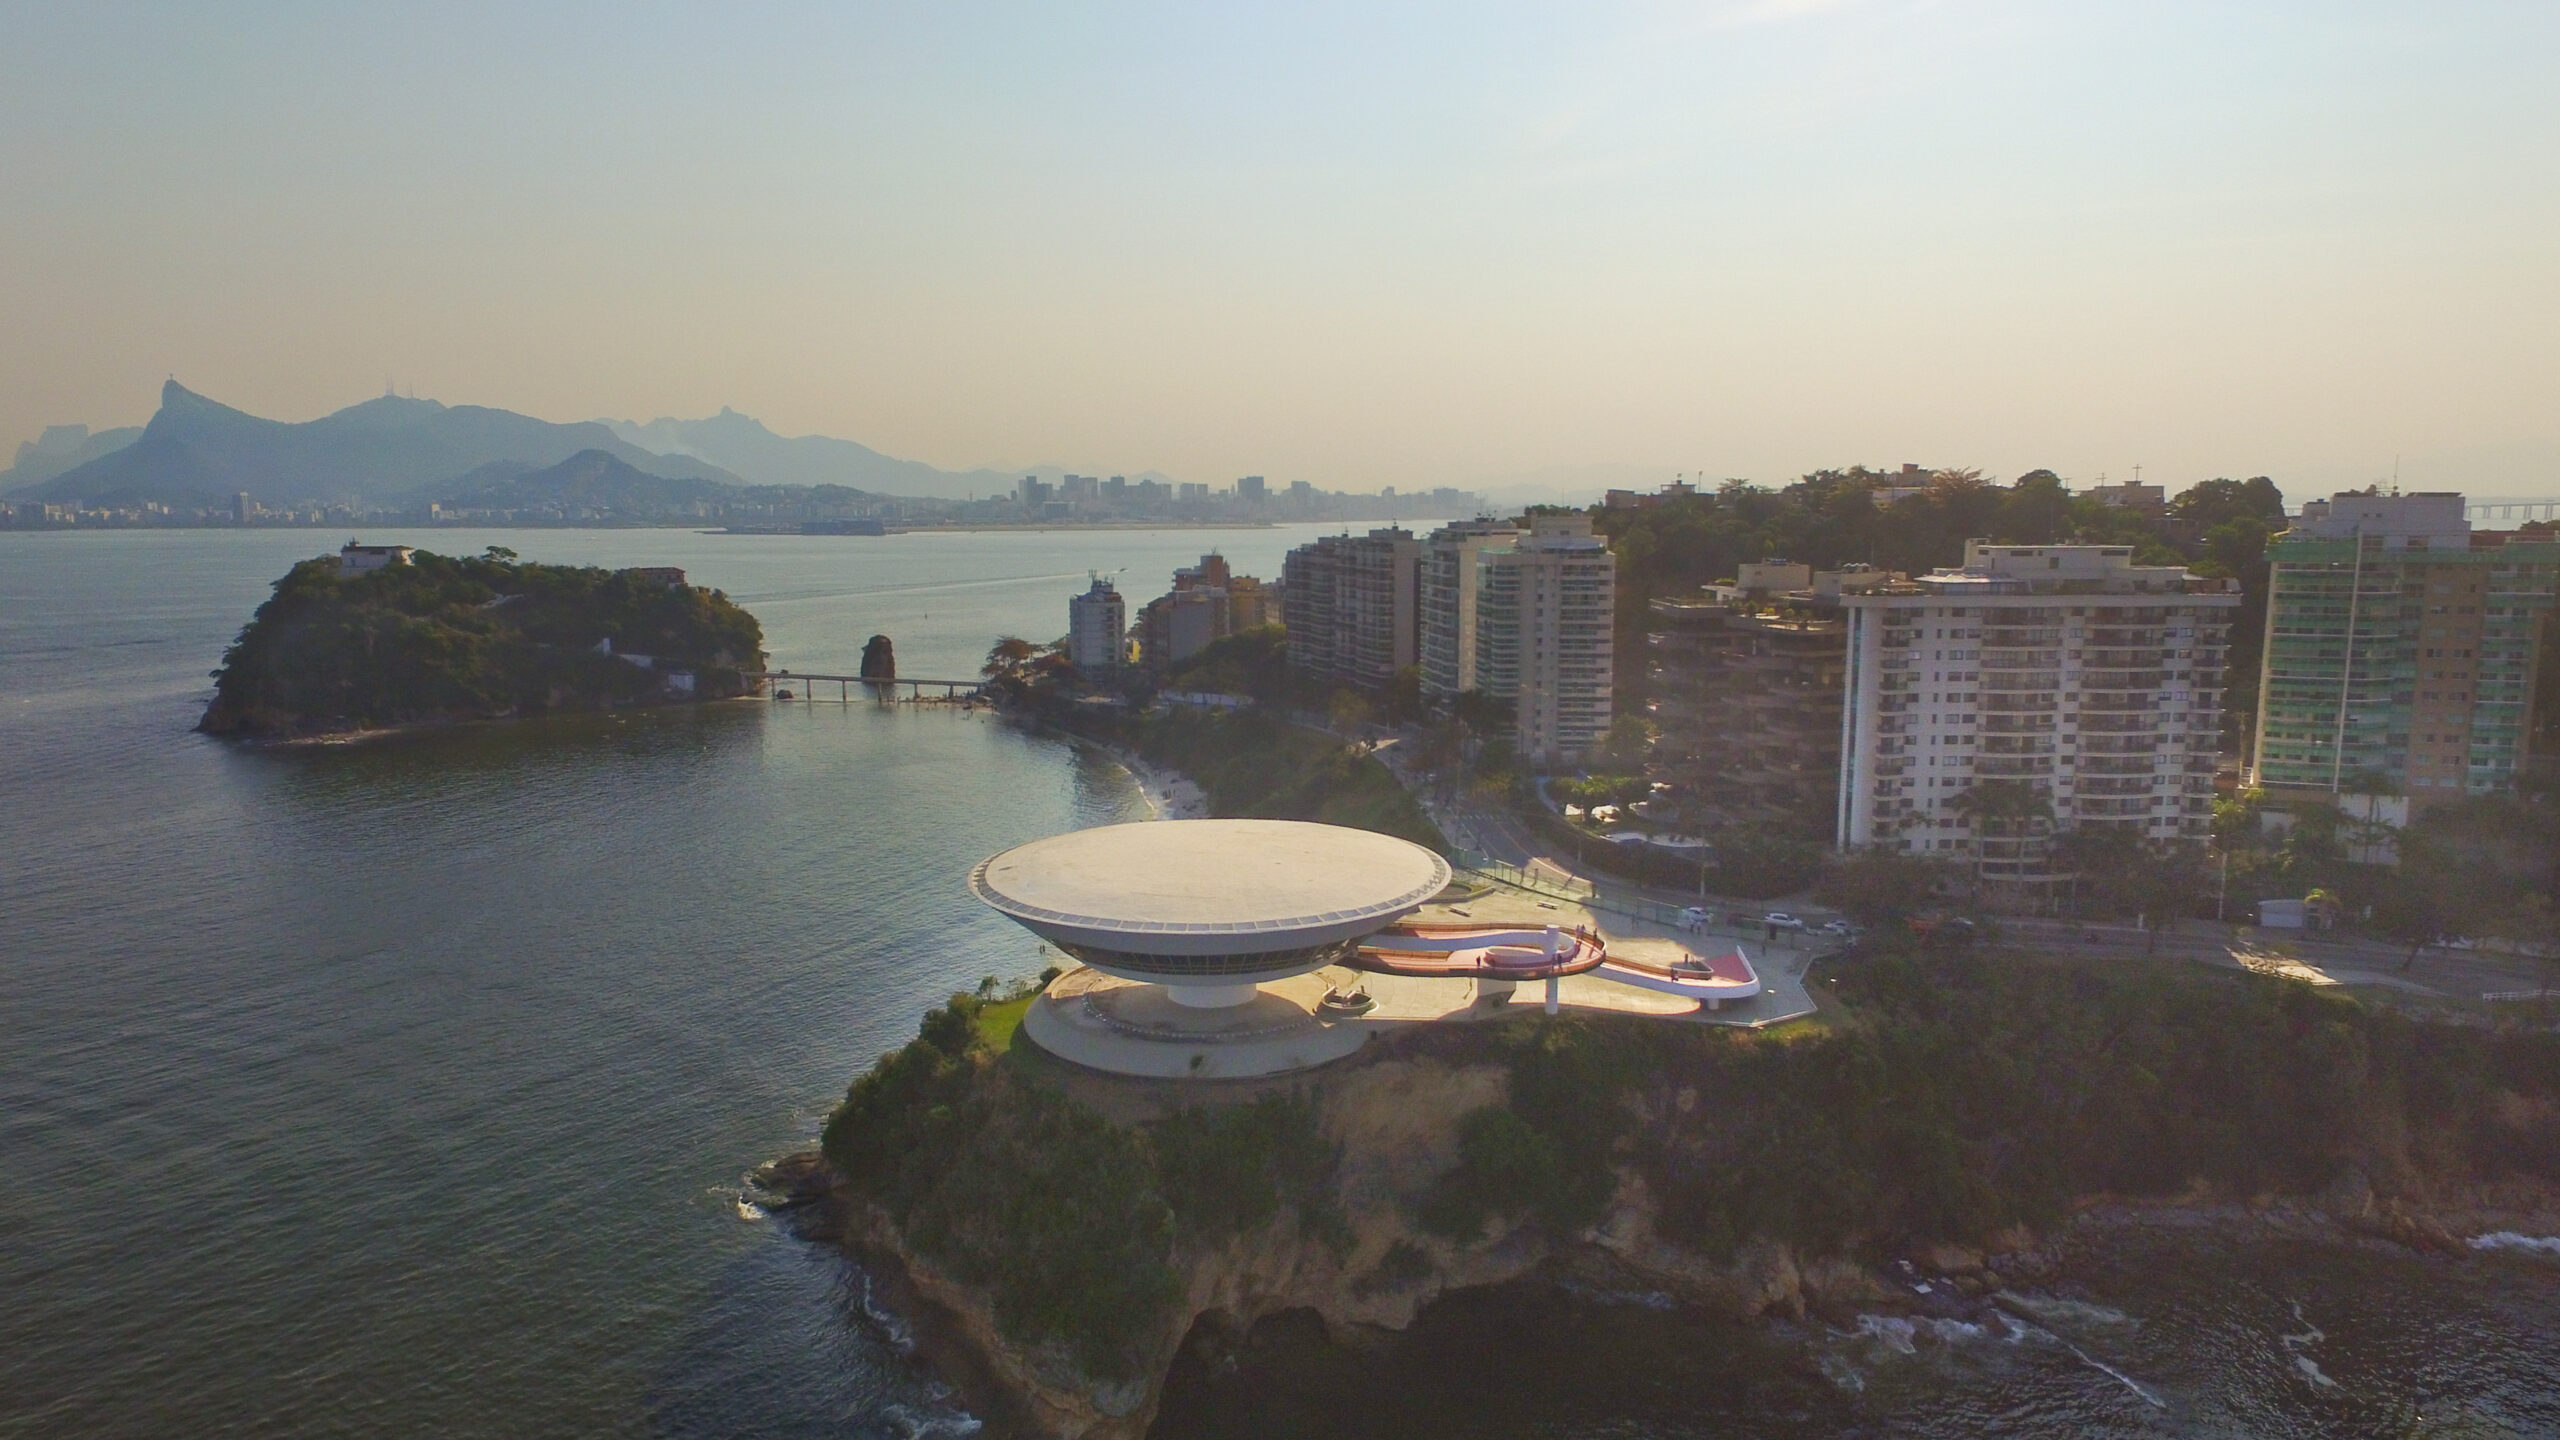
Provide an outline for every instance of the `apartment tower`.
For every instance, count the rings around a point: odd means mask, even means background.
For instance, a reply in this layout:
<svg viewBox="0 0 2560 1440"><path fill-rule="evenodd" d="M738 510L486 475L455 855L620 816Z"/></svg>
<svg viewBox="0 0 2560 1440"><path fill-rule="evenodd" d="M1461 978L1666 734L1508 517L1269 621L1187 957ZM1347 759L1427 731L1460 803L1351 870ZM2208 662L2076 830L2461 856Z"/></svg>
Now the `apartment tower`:
<svg viewBox="0 0 2560 1440"><path fill-rule="evenodd" d="M2413 805L2509 788L2526 763L2538 657L2560 585L2560 540L2471 530L2460 493L2379 494L2368 491L2308 502L2299 520L2270 545L2271 581L2258 725L2250 760L2251 778L2276 797L2333 797L2342 792L2403 793Z"/></svg>
<svg viewBox="0 0 2560 1440"><path fill-rule="evenodd" d="M1125 660L1126 612L1124 602L1110 581L1095 575L1087 592L1070 597L1069 655L1072 663L1078 670L1097 671L1117 669Z"/></svg>
<svg viewBox="0 0 2560 1440"><path fill-rule="evenodd" d="M1313 678L1383 689L1400 669L1416 663L1417 576L1420 546L1408 530L1382 527L1362 536L1327 536L1292 551L1283 562L1291 666Z"/></svg>
<svg viewBox="0 0 2560 1440"><path fill-rule="evenodd" d="M1839 599L1848 622L1836 841L1843 849L1880 844L1965 857L1987 884L2032 893L2055 878L2049 838L2056 831L2107 826L2152 839L2203 839L2209 832L2228 625L2240 598L2231 582L2194 577L2181 568L2138 566L2127 546L1998 546L1969 540L1962 566ZM1991 779L2024 781L2033 802L2051 815L1980 819L1962 795Z"/></svg>
<svg viewBox="0 0 2560 1440"><path fill-rule="evenodd" d="M1445 701L1476 687L1476 617L1480 558L1486 549L1514 544L1522 533L1509 522L1481 519L1453 523L1433 532L1423 544L1420 558L1418 651L1423 694Z"/></svg>
<svg viewBox="0 0 2560 1440"><path fill-rule="evenodd" d="M1478 554L1474 688L1513 703L1518 750L1536 765L1576 763L1597 746L1611 724L1614 672L1615 559L1582 513L1533 516L1530 531L1488 545Z"/></svg>

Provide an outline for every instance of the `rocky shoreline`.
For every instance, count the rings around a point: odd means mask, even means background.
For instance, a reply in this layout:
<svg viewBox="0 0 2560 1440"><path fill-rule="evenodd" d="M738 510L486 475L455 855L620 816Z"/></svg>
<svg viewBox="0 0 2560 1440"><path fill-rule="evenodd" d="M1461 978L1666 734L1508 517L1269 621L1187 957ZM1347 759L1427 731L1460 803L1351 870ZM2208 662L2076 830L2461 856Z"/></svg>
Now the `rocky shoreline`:
<svg viewBox="0 0 2560 1440"><path fill-rule="evenodd" d="M2023 1291L2064 1287L2118 1242L2182 1232L2219 1241L2291 1241L2468 1257L2498 1248L2470 1243L2481 1235L2560 1236L2560 1189L2527 1182L2385 1198L2354 1168L2318 1196L2228 1198L2199 1192L2161 1200L2092 1195L2047 1235L2016 1227L1972 1245L1927 1245L1880 1266L1837 1255L1803 1255L1770 1240L1749 1241L1721 1260L1663 1237L1641 1176L1627 1169L1601 1222L1561 1241L1529 1223L1513 1224L1475 1244L1458 1245L1417 1233L1404 1222L1405 1200L1449 1158L1428 1117L1457 1113L1499 1083L1487 1070L1396 1059L1342 1076L1326 1101L1328 1131L1343 1147L1342 1193L1354 1236L1347 1251L1313 1240L1287 1217L1214 1249L1176 1257L1184 1294L1155 1341L1151 1366L1117 1382L1084 1374L1060 1351L1020 1346L1003 1333L987 1295L953 1279L905 1244L883 1212L857 1197L813 1150L781 1159L756 1172L755 1191L807 1241L842 1246L873 1278L887 1304L910 1325L917 1352L996 1433L1089 1440L1138 1440L1151 1427L1176 1357L1209 1355L1236 1344L1260 1322L1288 1312L1312 1312L1336 1341L1358 1349L1390 1345L1430 1303L1458 1291L1538 1279L1598 1291L1655 1293L1680 1306L1733 1321L1812 1321L1847 1330L1890 1316L1980 1323Z"/></svg>

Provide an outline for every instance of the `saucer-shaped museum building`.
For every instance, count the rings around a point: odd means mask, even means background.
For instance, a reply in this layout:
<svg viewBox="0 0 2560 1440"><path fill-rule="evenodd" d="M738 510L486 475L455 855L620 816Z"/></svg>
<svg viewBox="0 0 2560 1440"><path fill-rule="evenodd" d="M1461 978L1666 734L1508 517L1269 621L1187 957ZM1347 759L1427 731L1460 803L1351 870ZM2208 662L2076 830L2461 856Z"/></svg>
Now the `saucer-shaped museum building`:
<svg viewBox="0 0 2560 1440"><path fill-rule="evenodd" d="M975 867L969 881L973 894L1068 954L1107 975L1166 985L1171 999L1192 1007L1226 1007L1250 1002L1258 985L1347 961L1361 940L1416 909L1450 884L1447 861L1419 845L1373 832L1307 822L1271 820L1190 820L1128 823L1054 835L1003 851Z"/></svg>

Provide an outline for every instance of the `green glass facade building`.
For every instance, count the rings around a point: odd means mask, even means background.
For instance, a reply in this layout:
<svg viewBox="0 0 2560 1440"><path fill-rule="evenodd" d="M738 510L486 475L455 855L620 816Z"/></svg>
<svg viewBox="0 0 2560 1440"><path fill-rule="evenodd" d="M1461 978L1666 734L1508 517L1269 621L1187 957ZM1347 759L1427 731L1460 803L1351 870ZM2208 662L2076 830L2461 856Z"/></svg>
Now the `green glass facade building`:
<svg viewBox="0 0 2560 1440"><path fill-rule="evenodd" d="M2269 546L2272 577L2252 772L2256 783L2279 795L2388 788L2418 803L2510 788L2528 761L2537 661L2560 594L2560 540L2469 530L2458 494L2402 496L2344 495L2306 505L2303 519Z"/></svg>

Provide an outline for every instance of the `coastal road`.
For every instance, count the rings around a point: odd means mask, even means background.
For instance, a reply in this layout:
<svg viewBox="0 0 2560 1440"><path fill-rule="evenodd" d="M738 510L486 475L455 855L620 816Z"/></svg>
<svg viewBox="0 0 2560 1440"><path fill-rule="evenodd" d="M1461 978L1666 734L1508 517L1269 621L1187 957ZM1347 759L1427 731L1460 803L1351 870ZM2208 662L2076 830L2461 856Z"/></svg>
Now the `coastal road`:
<svg viewBox="0 0 2560 1440"><path fill-rule="evenodd" d="M2131 957L2158 955L2226 968L2248 968L2474 1002L2483 995L2560 987L2560 963L2489 952L2431 947L2405 968L2407 948L2361 937L2266 931L2202 920L2187 920L2153 940L2136 925L2001 915L1995 922L2011 942L2067 954ZM1546 843L1506 809L1471 802L1409 776L1401 776L1454 843L1505 863L1526 867L1534 862L1593 884L1604 897L1626 897L1675 906L1695 903L1756 916L1764 905L1634 884L1596 873ZM1773 901L1817 926L1831 916L1827 910Z"/></svg>
<svg viewBox="0 0 2560 1440"><path fill-rule="evenodd" d="M2230 968L2278 969L2269 959L2290 959L2308 970L2351 984L2370 984L2476 1002L2484 994L2532 990L2560 982L2560 964L2493 952L2429 948L2404 970L2407 948L2359 938L2274 932L2207 921L2184 921L2159 937L2157 953ZM2119 922L2097 923L2024 917L2000 917L1996 924L2012 943L2026 942L2042 948L2080 954L2142 954L2147 941L2140 927Z"/></svg>

